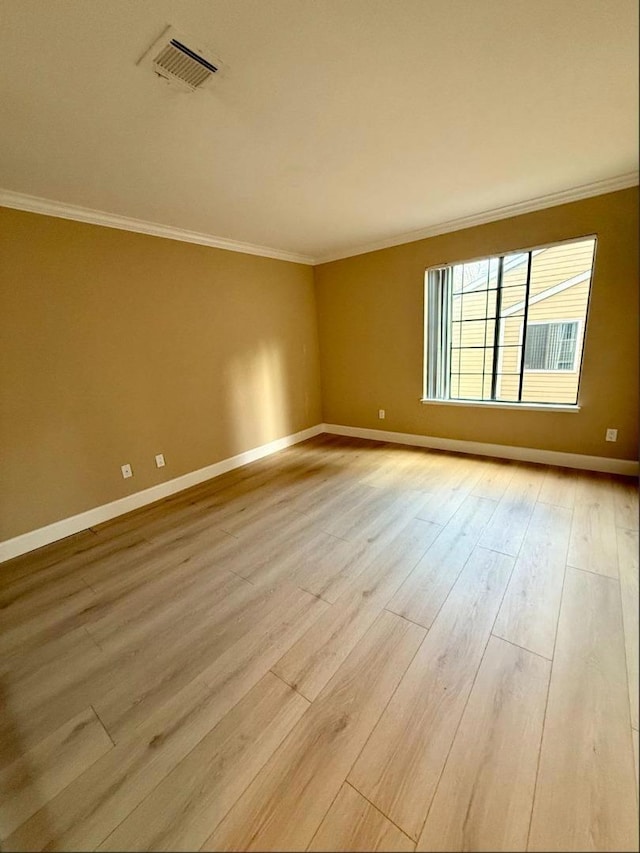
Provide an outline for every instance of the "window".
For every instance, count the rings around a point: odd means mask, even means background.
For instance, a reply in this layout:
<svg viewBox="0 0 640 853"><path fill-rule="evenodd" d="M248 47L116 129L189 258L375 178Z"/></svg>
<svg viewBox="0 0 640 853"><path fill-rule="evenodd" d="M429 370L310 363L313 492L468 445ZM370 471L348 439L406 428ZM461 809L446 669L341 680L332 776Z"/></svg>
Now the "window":
<svg viewBox="0 0 640 853"><path fill-rule="evenodd" d="M479 401L576 405L595 247L595 238L587 238L554 245L430 269L425 279L425 398L434 400Z"/></svg>
<svg viewBox="0 0 640 853"><path fill-rule="evenodd" d="M568 322L557 322L528 324L527 329L524 365L525 370L546 371L575 371L575 363L578 321Z"/></svg>

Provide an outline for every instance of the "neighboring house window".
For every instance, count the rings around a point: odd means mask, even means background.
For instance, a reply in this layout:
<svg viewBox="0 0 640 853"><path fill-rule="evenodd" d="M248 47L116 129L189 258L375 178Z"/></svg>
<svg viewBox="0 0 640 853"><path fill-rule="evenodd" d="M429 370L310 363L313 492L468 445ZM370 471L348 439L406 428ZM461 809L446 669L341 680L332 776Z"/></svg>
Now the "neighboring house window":
<svg viewBox="0 0 640 853"><path fill-rule="evenodd" d="M526 251L521 251L427 270L425 281L425 398L432 400L457 400L576 405L577 401L584 338L596 240L591 237Z"/></svg>
<svg viewBox="0 0 640 853"><path fill-rule="evenodd" d="M525 370L546 371L574 371L578 328L579 321L568 322L555 322L531 324L527 326L527 330L524 363Z"/></svg>

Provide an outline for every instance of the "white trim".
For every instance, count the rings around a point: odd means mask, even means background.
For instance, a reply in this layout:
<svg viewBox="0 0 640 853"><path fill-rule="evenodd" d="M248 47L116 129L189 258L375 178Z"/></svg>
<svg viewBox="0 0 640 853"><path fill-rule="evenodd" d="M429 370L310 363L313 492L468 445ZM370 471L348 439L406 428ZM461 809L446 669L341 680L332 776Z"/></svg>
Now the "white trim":
<svg viewBox="0 0 640 853"><path fill-rule="evenodd" d="M640 469L639 463L634 460L625 460L529 448L452 439L330 424L324 424L324 431L333 434L406 445L415 446L522 461L632 476L637 476Z"/></svg>
<svg viewBox="0 0 640 853"><path fill-rule="evenodd" d="M636 171L609 179L603 180L434 225L373 242L317 257L257 245L124 216L0 188L0 206L129 231L243 253L314 266L412 242L539 210L628 188L638 185L640 176Z"/></svg>
<svg viewBox="0 0 640 853"><path fill-rule="evenodd" d="M319 424L294 434L289 435L186 474L73 516L26 533L0 543L0 563L76 533L166 497L240 467L315 436L323 432L323 425Z"/></svg>
<svg viewBox="0 0 640 853"><path fill-rule="evenodd" d="M432 405L474 406L488 408L508 409L512 410L565 412L572 413L580 411L580 405L544 403L524 403L503 401L465 399L438 399L423 398L419 401L423 404Z"/></svg>
<svg viewBox="0 0 640 853"><path fill-rule="evenodd" d="M300 254L220 237L153 222L142 220L29 195L0 188L0 206L30 212L144 234L258 256L308 265L312 265L314 261L311 257Z"/></svg>
<svg viewBox="0 0 640 853"><path fill-rule="evenodd" d="M379 441L531 462L633 476L639 475L639 463L635 461L518 447L362 428L323 423L295 433L120 499L26 533L0 543L0 563L36 549L171 495L323 433L362 438ZM470 405L451 401L422 401L452 405ZM575 411L569 408L553 407L554 410ZM519 409L534 408L517 405ZM511 408L501 403L500 408Z"/></svg>
<svg viewBox="0 0 640 853"><path fill-rule="evenodd" d="M322 264L408 243L520 215L636 186L639 182L639 172L635 171L620 176L588 184L475 214L391 237L378 241L360 245L334 253L329 253L314 259L314 265Z"/></svg>

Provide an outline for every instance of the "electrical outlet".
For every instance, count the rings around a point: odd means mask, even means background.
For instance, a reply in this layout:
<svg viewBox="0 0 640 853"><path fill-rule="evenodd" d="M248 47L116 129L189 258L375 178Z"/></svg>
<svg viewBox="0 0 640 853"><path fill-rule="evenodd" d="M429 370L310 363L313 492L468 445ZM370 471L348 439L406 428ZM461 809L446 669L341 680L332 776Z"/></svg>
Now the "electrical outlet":
<svg viewBox="0 0 640 853"><path fill-rule="evenodd" d="M386 415L386 413L384 409L379 409L378 414L378 418L380 419L384 419Z"/></svg>
<svg viewBox="0 0 640 853"><path fill-rule="evenodd" d="M132 469L130 464L125 464L121 466L122 477L125 479L132 477L133 475Z"/></svg>
<svg viewBox="0 0 640 853"><path fill-rule="evenodd" d="M611 442L617 442L617 434L618 433L617 429L609 428L606 431L606 441Z"/></svg>
<svg viewBox="0 0 640 853"><path fill-rule="evenodd" d="M155 461L157 468L160 468L165 466L165 462L164 455L162 454L157 454L155 457Z"/></svg>

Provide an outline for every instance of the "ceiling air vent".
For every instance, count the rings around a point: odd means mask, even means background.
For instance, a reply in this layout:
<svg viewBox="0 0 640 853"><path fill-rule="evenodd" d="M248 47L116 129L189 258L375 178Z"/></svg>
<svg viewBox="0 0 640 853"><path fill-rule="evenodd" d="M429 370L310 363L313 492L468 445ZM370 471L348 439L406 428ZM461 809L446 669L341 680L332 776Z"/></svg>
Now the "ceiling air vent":
<svg viewBox="0 0 640 853"><path fill-rule="evenodd" d="M186 38L175 31L172 26L168 26L159 39L154 42L139 61L139 64L152 67L155 73L176 86L186 91L192 91L203 87L215 74L219 73L222 63L214 57L210 50L194 43L193 39Z"/></svg>

